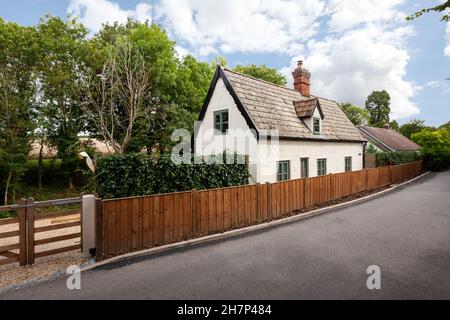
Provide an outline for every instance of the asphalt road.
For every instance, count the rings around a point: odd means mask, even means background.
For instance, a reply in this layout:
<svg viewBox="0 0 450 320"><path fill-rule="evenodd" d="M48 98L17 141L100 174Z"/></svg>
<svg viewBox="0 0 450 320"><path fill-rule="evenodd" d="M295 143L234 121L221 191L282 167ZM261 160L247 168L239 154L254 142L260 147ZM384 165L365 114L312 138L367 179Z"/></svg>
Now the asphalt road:
<svg viewBox="0 0 450 320"><path fill-rule="evenodd" d="M114 264L82 273L81 290L69 291L64 279L0 295L0 299L363 299L408 299L450 298L450 171L432 174L381 198L309 219L254 233L191 248ZM367 275L366 270L369 265L378 265L381 270L381 290L369 290L366 286Z"/></svg>

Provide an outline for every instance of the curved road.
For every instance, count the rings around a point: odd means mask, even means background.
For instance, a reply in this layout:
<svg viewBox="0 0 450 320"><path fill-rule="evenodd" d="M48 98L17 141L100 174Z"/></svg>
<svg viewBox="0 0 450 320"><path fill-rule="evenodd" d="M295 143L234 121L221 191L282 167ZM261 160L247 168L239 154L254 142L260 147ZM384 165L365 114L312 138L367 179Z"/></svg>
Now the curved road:
<svg viewBox="0 0 450 320"><path fill-rule="evenodd" d="M0 295L0 299L262 299L314 299L318 298L351 299L367 298L371 299L450 298L450 171L430 175L377 199L313 218L242 236L160 255L141 258L113 264L82 273L81 290L67 291L64 279ZM369 265L378 265L381 269L381 290L368 290L366 286L367 275L366 270Z"/></svg>

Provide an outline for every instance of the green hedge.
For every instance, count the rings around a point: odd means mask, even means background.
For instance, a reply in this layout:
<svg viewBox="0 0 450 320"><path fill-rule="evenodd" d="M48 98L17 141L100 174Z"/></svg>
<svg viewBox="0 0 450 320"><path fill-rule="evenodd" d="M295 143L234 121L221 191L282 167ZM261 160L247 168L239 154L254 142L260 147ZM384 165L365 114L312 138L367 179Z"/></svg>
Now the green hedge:
<svg viewBox="0 0 450 320"><path fill-rule="evenodd" d="M445 148L423 148L421 152L424 160L424 166L426 170L437 171L441 171L450 168L450 147Z"/></svg>
<svg viewBox="0 0 450 320"><path fill-rule="evenodd" d="M97 165L96 180L97 191L102 198L114 198L183 191L195 189L199 190L248 184L249 173L247 164L237 162L239 155L222 155L209 157L210 163L201 162L199 158L191 158L192 163L196 160L202 164L183 164L177 165L172 162L169 154L165 154L155 160L145 154L126 154L122 155L112 155L100 159ZM235 164L225 164L215 163L222 157L234 157Z"/></svg>
<svg viewBox="0 0 450 320"><path fill-rule="evenodd" d="M376 153L376 165L377 167L389 165L396 165L417 161L421 159L421 155L417 152L413 151L401 151L397 152L382 152Z"/></svg>

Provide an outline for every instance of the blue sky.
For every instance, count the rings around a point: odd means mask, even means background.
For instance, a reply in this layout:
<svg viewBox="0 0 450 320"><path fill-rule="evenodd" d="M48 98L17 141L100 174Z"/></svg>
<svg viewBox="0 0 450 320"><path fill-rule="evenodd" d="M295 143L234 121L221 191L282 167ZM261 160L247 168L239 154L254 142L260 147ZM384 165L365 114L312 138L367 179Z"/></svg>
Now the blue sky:
<svg viewBox="0 0 450 320"><path fill-rule="evenodd" d="M241 64L264 64L278 69L290 79L290 73L298 59L305 59L305 65L312 73L312 93L342 102L348 101L363 106L366 97L372 90L387 89L392 98L392 117L403 123L412 118L424 119L428 125L440 125L450 120L450 80L444 80L450 77L450 26L440 21L439 14L430 14L411 22L405 22L405 15L416 11L424 6L423 1L391 0L250 0L246 1L232 0L224 2L205 0L18 0L0 2L0 15L3 19L26 25L36 24L41 17L48 13L64 17L70 12L79 16L82 22L95 34L102 22L118 20L123 21L130 17L141 20L149 19L163 25L176 42L179 54L191 53L201 60L210 61L218 54L226 57L230 65ZM436 1L426 1L432 6Z"/></svg>

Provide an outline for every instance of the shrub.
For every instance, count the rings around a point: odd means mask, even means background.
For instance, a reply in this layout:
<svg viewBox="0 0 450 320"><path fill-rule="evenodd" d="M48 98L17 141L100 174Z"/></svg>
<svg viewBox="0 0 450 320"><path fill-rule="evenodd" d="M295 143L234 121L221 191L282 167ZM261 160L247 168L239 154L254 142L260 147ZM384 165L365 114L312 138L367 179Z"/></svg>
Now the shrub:
<svg viewBox="0 0 450 320"><path fill-rule="evenodd" d="M104 198L112 198L184 191L195 189L199 190L247 184L250 175L246 164L236 161L242 156L226 154L209 157L208 162L204 162L197 158L191 157L191 164L182 164L178 165L172 162L170 154L163 154L156 160L147 155L139 154L110 155L101 159L97 166L96 180L97 190L100 196ZM225 157L234 157L234 164L226 164Z"/></svg>
<svg viewBox="0 0 450 320"><path fill-rule="evenodd" d="M417 161L421 159L421 157L419 153L415 151L401 151L397 152L380 152L376 153L376 163L377 167L389 165L396 165Z"/></svg>
<svg viewBox="0 0 450 320"><path fill-rule="evenodd" d="M151 180L149 162L146 156L142 154L124 154L122 155L112 155L105 157L99 159L96 172L96 181L97 191L101 197L108 198L125 197L134 196L152 193L149 182Z"/></svg>
<svg viewBox="0 0 450 320"><path fill-rule="evenodd" d="M445 148L426 148L422 149L422 153L424 161L424 167L426 170L437 171L441 171L450 168L450 147Z"/></svg>

